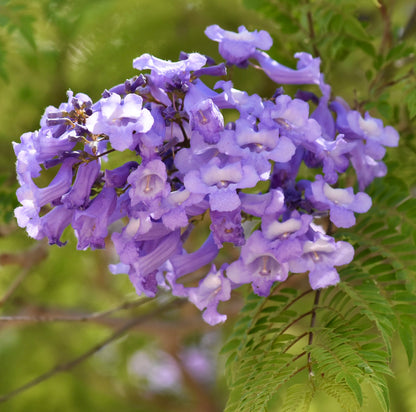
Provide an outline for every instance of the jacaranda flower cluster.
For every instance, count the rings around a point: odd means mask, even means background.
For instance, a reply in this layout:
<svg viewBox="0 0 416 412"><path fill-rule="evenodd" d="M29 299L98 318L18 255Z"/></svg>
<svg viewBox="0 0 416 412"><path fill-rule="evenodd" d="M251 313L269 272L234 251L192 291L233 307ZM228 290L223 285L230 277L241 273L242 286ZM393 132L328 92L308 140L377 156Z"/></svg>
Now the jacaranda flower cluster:
<svg viewBox="0 0 416 412"><path fill-rule="evenodd" d="M343 99L333 96L320 71L320 59L305 53L296 53L297 69L282 66L265 52L272 46L272 39L266 31L250 32L242 25L236 34L214 25L205 29L206 36L219 43L219 52L226 62L219 64L199 53L181 54L178 62L164 61L147 53L135 59L132 66L142 73L104 92L100 101L94 102L85 94L68 92L68 102L45 110L39 131L23 134L20 143L14 143L20 187L16 194L21 204L15 212L18 223L35 239L48 238L51 244L63 245L61 237L65 228L71 224L78 240L78 249L104 248L110 225L111 238L120 261L109 269L114 273L127 273L138 293L154 297L159 287L169 287L174 295L187 298L203 311L204 320L212 325L225 320L227 316L217 313L218 302L229 300L231 289L249 283L257 294L267 296L273 283L285 281L289 273L308 273L312 289L323 288L340 282L336 266L350 263L355 252L351 244L331 237L334 227L348 228L355 224L355 213L364 213L372 206L368 194L341 187L340 176L353 167L361 191L375 178L386 175L386 166L382 161L386 146L397 146L399 137L395 129L370 116L351 109ZM277 91L267 98L236 89L226 75L232 64L242 69L252 66L277 83ZM210 234L199 249L187 252L182 245L199 223L210 218ZM218 268L212 264L226 241L240 249L239 258ZM286 94L281 86L286 84L313 85L319 95L300 89L294 98ZM197 285L184 282L184 276L210 264L210 269ZM129 160L112 169L106 166L117 151L125 153ZM35 180L41 176L54 176L46 187L39 187ZM212 89L201 79L207 76L219 78ZM310 168L311 180L301 179L298 172ZM323 230L322 219L328 219L330 230ZM234 112L234 121L226 120Z"/></svg>

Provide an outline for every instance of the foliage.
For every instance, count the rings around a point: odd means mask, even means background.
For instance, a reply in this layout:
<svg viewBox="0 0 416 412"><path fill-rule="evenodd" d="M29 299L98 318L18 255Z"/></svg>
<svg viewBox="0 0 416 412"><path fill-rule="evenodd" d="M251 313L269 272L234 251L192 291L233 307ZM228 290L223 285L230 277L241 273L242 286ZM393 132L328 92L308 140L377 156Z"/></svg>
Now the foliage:
<svg viewBox="0 0 416 412"><path fill-rule="evenodd" d="M0 75L3 80L8 80L7 65L7 56L8 50L15 42L15 31L35 50L36 46L34 35L33 26L35 18L29 9L28 5L23 2L8 0L4 0L0 2Z"/></svg>

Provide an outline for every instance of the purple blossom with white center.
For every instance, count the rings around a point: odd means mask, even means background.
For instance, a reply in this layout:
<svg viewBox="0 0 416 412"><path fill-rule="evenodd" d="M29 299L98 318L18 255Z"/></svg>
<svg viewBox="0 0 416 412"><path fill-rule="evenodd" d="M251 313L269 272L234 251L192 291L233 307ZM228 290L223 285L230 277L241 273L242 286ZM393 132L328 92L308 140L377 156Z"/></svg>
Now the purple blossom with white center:
<svg viewBox="0 0 416 412"><path fill-rule="evenodd" d="M186 174L184 178L185 187L192 192L209 194L209 197L211 210L216 210L222 212L232 211L239 207L240 200L236 191L237 188L252 187L261 179L252 165L242 163L238 158L228 164L227 159L216 156L198 170L193 170Z"/></svg>
<svg viewBox="0 0 416 412"><path fill-rule="evenodd" d="M387 168L384 162L374 158L368 151L368 146L361 142L357 142L350 154L351 163L356 173L359 187L360 190L364 190L376 177L384 177L387 173Z"/></svg>
<svg viewBox="0 0 416 412"><path fill-rule="evenodd" d="M339 282L340 278L335 266L339 266L347 264L352 261L354 254L354 248L347 242L341 241L337 242L331 237L326 235L319 231L313 231L313 236L311 240L306 240L303 244L303 253L301 257L291 260L289 263L290 270L295 273L302 273L309 270L309 279L312 289L319 289L334 285Z"/></svg>
<svg viewBox="0 0 416 412"><path fill-rule="evenodd" d="M189 222L188 213L189 215L189 208L191 208L195 205L200 205L204 200L204 195L192 193L182 187L178 190L172 191L165 197L160 199L156 209L152 211L152 217L155 219L162 219L163 225L172 230L182 227L186 227ZM205 205L202 209L206 210Z"/></svg>
<svg viewBox="0 0 416 412"><path fill-rule="evenodd" d="M149 86L149 90L156 99L168 106L171 104L168 93L175 90L186 93L190 86L191 76L191 72L199 70L205 65L207 61L206 57L198 53L190 53L185 59L175 62L163 60L150 55L151 54L144 54L133 61L133 67L138 70L151 69L151 74L147 76L147 81Z"/></svg>
<svg viewBox="0 0 416 412"><path fill-rule="evenodd" d="M210 144L217 143L220 137L219 133L224 129L224 119L218 108L211 99L206 99L197 103L191 110L191 123L192 129L198 131L203 136L205 141Z"/></svg>
<svg viewBox="0 0 416 412"><path fill-rule="evenodd" d="M262 220L262 231L265 238L269 240L273 240L278 238L283 239L298 237L303 235L309 230L309 226L312 221L312 216L305 214L301 214L294 210L286 220L282 221L277 220L273 215L266 215Z"/></svg>
<svg viewBox="0 0 416 412"><path fill-rule="evenodd" d="M340 132L346 135L346 137L354 139L355 138L369 140L380 145L394 147L398 145L399 137L398 132L393 127L389 126L384 127L383 122L379 119L373 118L367 111L363 119L362 115L357 111L351 110L346 102L342 98L338 98L331 103L330 107L336 112L337 116L336 125Z"/></svg>
<svg viewBox="0 0 416 412"><path fill-rule="evenodd" d="M264 194L252 194L240 192L239 196L241 201L241 207L244 212L254 216L261 217L269 215L275 215L279 212L282 212L284 208L284 195L281 189L271 189L270 191Z"/></svg>
<svg viewBox="0 0 416 412"><path fill-rule="evenodd" d="M272 243L275 253L276 258L281 262L286 262L302 255L302 240L303 236L308 230L313 218L307 214L301 214L295 210L289 215L284 212L282 221L278 220L275 215L266 215L263 217L261 227L264 237Z"/></svg>
<svg viewBox="0 0 416 412"><path fill-rule="evenodd" d="M313 147L313 142L323 134L317 121L309 117L309 107L307 103L299 99L292 99L286 95L281 95L276 98L275 105L268 105L263 114L262 121L266 124L274 125L279 127L280 136L286 136L292 139L296 146L304 145L306 148Z"/></svg>
<svg viewBox="0 0 416 412"><path fill-rule="evenodd" d="M190 53L185 59L175 62L163 60L146 53L133 60L133 67L138 70L150 69L156 74L167 79L172 79L180 73L189 78L189 73L202 68L205 64L207 60L206 57L198 53Z"/></svg>
<svg viewBox="0 0 416 412"><path fill-rule="evenodd" d="M211 25L205 29L206 36L212 40L219 42L219 52L221 55L228 63L243 66L253 55L257 49L265 50L269 50L273 43L271 36L265 30L249 32L244 26L240 26L237 33L225 30L216 25Z"/></svg>
<svg viewBox="0 0 416 412"><path fill-rule="evenodd" d="M239 119L235 122L236 126L235 135L235 140L238 145L243 148L247 148L252 152L258 153L258 158L263 158L268 160L272 160L276 162L286 162L291 159L295 152L296 148L290 139L284 136L279 137L279 130L277 126L271 129L261 123L253 127L247 119ZM223 143L219 145L219 149L223 148Z"/></svg>
<svg viewBox="0 0 416 412"><path fill-rule="evenodd" d="M330 220L338 227L348 228L355 224L355 219L354 212L361 213L367 212L371 206L371 197L365 193L361 192L354 195L352 188L333 188L325 182L322 176L318 175L316 178L315 182L311 183L311 188L313 199L313 203L321 210L329 209L330 213Z"/></svg>
<svg viewBox="0 0 416 412"><path fill-rule="evenodd" d="M160 159L154 159L145 164L141 164L137 169L130 174L127 180L131 187L129 193L131 200L133 206L140 202L149 202L157 198L166 197L170 191L169 185L167 182L167 174L165 165Z"/></svg>
<svg viewBox="0 0 416 412"><path fill-rule="evenodd" d="M338 135L335 140L329 141L321 137L315 140L315 147L312 156L314 157L314 161L322 165L322 169L326 181L331 184L337 183L338 178L338 174L342 174L348 169L350 161L349 156L358 142L352 141L349 142L345 140L343 135Z"/></svg>
<svg viewBox="0 0 416 412"><path fill-rule="evenodd" d="M228 266L226 270L227 276L232 282L238 285L251 283L254 292L261 296L267 296L270 292L270 288L275 281L285 281L288 275L288 263L284 263L279 261L271 243L263 235L261 231L254 231L251 235L241 250L241 255L239 259Z"/></svg>
<svg viewBox="0 0 416 412"><path fill-rule="evenodd" d="M227 315L218 314L217 307L220 301L226 301L230 299L231 289L231 282L223 275L224 267L217 270L214 264L208 274L202 279L197 287L189 289L189 300L196 305L199 310L204 310L202 317L208 324L213 325L223 322L227 319Z"/></svg>
<svg viewBox="0 0 416 412"><path fill-rule="evenodd" d="M138 143L134 134L148 132L152 127L154 120L148 109L142 107L144 102L141 97L135 94L128 94L122 99L120 95L113 93L108 97L102 98L99 102L95 112L86 120L86 126L93 134L104 134L109 136L110 143L115 150L122 151L128 149L133 150Z"/></svg>

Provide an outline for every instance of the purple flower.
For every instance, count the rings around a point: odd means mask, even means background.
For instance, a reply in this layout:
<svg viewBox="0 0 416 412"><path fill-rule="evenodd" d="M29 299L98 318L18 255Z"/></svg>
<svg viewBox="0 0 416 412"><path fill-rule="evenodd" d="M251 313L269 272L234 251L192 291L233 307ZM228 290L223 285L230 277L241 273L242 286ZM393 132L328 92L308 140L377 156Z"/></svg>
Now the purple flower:
<svg viewBox="0 0 416 412"><path fill-rule="evenodd" d="M314 161L323 166L322 172L323 171L325 179L328 183L333 184L337 182L339 173L343 173L348 169L349 163L349 156L358 142L349 142L345 140L343 135L338 135L335 140L329 141L323 138L319 138L314 142L315 146L313 150L313 155Z"/></svg>
<svg viewBox="0 0 416 412"><path fill-rule="evenodd" d="M152 208L152 217L155 219L161 219L164 225L171 230L174 230L178 228L187 226L189 222L188 218L188 214L192 216L189 210L195 206L200 205L204 198L204 195L192 193L182 187L180 190L172 191L164 198L160 199L155 209ZM204 212L199 211L195 214L200 214ZM203 211L205 211L207 207L203 206Z"/></svg>
<svg viewBox="0 0 416 412"><path fill-rule="evenodd" d="M254 187L260 178L257 172L253 166L249 164L245 164L239 159L232 159L227 156L223 157L215 156L206 164L201 166L199 170L192 170L185 175L184 180L185 187L191 192L209 194L209 197L211 210L216 210L222 212L229 212L238 208L241 202L236 192L236 188ZM231 161L227 162L228 158Z"/></svg>
<svg viewBox="0 0 416 412"><path fill-rule="evenodd" d="M71 222L74 212L65 208L64 206L57 206L45 215L40 218L39 225L39 232L36 238L40 238L47 237L49 241L49 244L55 244L59 246L64 246L67 242L61 242L60 239L65 228L69 226Z"/></svg>
<svg viewBox="0 0 416 412"><path fill-rule="evenodd" d="M56 200L60 200L61 196L69 190L71 186L73 175L73 166L77 161L77 159L69 158L63 161L63 163L56 175L47 187L40 188L34 184L31 180L21 186L17 191L17 197L20 202L27 201L32 201L33 207L39 209L49 203Z"/></svg>
<svg viewBox="0 0 416 412"><path fill-rule="evenodd" d="M204 66L207 60L204 56L198 53L190 53L186 59L175 62L168 61L160 59L149 54L144 54L133 60L133 67L138 70L150 69L157 75L170 79L179 74L184 73L188 74L192 71L200 69Z"/></svg>
<svg viewBox="0 0 416 412"><path fill-rule="evenodd" d="M218 271L214 265L213 265L209 273L202 279L197 287L189 289L189 300L196 305L198 309L203 310L203 318L208 324L213 325L226 321L227 316L217 313L217 307L220 301L226 301L230 299L231 287L230 281L223 275L224 269L220 268Z"/></svg>
<svg viewBox="0 0 416 412"><path fill-rule="evenodd" d="M175 62L163 60L150 55L151 54L144 54L133 61L133 67L138 70L151 69L151 74L147 78L150 92L156 99L169 106L171 102L168 96L168 92L175 90L186 93L190 86L191 76L191 72L201 69L206 63L206 57L198 53L190 53L182 60Z"/></svg>
<svg viewBox="0 0 416 412"><path fill-rule="evenodd" d="M266 215L275 215L279 212L282 212L284 207L284 197L283 192L279 189L271 189L270 191L264 194L252 194L241 192L239 195L241 202L241 207L244 212L258 217L262 217Z"/></svg>
<svg viewBox="0 0 416 412"><path fill-rule="evenodd" d="M312 114L311 117L317 121L321 127L323 138L330 141L334 140L335 136L335 122L332 114L328 106L329 101L331 93L331 87L324 82L324 75L321 75L320 87L323 95L319 100L318 106Z"/></svg>
<svg viewBox="0 0 416 412"><path fill-rule="evenodd" d="M131 200L133 206L140 202L149 202L157 198L166 197L170 190L169 184L167 182L167 174L165 165L160 159L154 159L145 164L141 164L137 169L130 174L127 180L131 187L129 193Z"/></svg>
<svg viewBox="0 0 416 412"><path fill-rule="evenodd" d="M108 135L111 144L113 148L119 151L123 151L127 149L133 150L138 143L135 134L148 132L152 127L154 120L148 109L142 107L143 101L141 97L135 94L128 94L122 100L121 96L115 93L111 93L108 97L103 98L99 101L97 110L86 120L86 127L93 133L98 135L103 134Z"/></svg>
<svg viewBox="0 0 416 412"><path fill-rule="evenodd" d="M330 220L337 226L347 228L353 226L355 223L355 217L353 212L363 213L369 210L371 206L371 197L365 193L361 192L354 195L352 187L344 189L340 188L333 188L327 184L319 174L311 185L313 201L320 210L327 208L330 210Z"/></svg>
<svg viewBox="0 0 416 412"><path fill-rule="evenodd" d="M242 247L240 259L230 264L226 270L228 278L234 283L239 285L247 283L251 283L255 293L261 296L267 296L274 281L285 281L288 275L288 264L280 262L277 257L272 245L269 241L264 238L263 234L259 231L255 231L251 235L244 246Z"/></svg>
<svg viewBox="0 0 416 412"><path fill-rule="evenodd" d="M194 272L215 259L218 253L218 247L215 243L214 238L212 234L210 234L202 246L197 250L191 253L187 253L184 249L181 254L176 254L170 259L172 266L176 279L190 273Z"/></svg>
<svg viewBox="0 0 416 412"><path fill-rule="evenodd" d="M224 120L222 115L218 108L211 99L204 99L191 108L191 125L192 129L198 131L203 136L205 141L210 144L217 143L220 137L219 132L224 129Z"/></svg>
<svg viewBox="0 0 416 412"><path fill-rule="evenodd" d="M86 163L80 163L75 180L70 190L62 196L62 202L68 209L83 208L87 206L89 202L91 189L98 176L100 169L100 160L96 160Z"/></svg>
<svg viewBox="0 0 416 412"><path fill-rule="evenodd" d="M357 142L355 146L350 155L350 159L353 167L356 173L359 187L360 190L364 190L376 177L381 177L385 176L387 172L387 168L385 164L381 161L373 157L371 151L368 150L368 146L361 142Z"/></svg>
<svg viewBox="0 0 416 412"><path fill-rule="evenodd" d="M219 43L219 52L224 59L229 63L243 66L249 58L251 58L257 49L265 50L269 50L273 43L271 36L265 30L249 32L243 25L238 28L238 33L224 30L217 25L212 25L206 28L205 33L207 37Z"/></svg>
<svg viewBox="0 0 416 412"><path fill-rule="evenodd" d="M142 239L136 240L130 236L128 229L120 233L113 233L112 240L122 263L129 268L128 275L138 294L144 293L148 296L154 296L157 292L157 287L160 282L157 276L158 270L177 250L180 244L180 233L178 230L171 232L164 236L158 237L147 240Z"/></svg>
<svg viewBox="0 0 416 412"><path fill-rule="evenodd" d="M269 240L280 239L284 239L302 236L308 231L310 224L312 220L312 216L305 214L300 215L298 211L293 211L290 216L290 217L282 221L277 220L276 218L271 215L263 217L262 222L262 231L265 238Z"/></svg>
<svg viewBox="0 0 416 412"><path fill-rule="evenodd" d="M117 198L114 188L104 187L102 190L85 210L75 212L72 224L78 239L77 249L83 250L90 246L92 249L103 248L105 247L104 240L108 233L108 226L111 215L115 209Z"/></svg>
<svg viewBox="0 0 416 412"><path fill-rule="evenodd" d="M311 240L306 240L303 244L303 253L301 257L291 260L289 263L290 270L295 273L302 273L309 270L309 279L312 289L319 289L334 285L339 282L339 275L334 266L344 265L350 263L353 258L354 253L354 249L351 244L343 241L335 242L333 238L318 231L314 231L313 236Z"/></svg>
<svg viewBox="0 0 416 412"><path fill-rule="evenodd" d="M137 161L130 161L115 169L111 170L105 170L104 179L107 187L112 187L121 188L126 185L128 177L133 170L137 169L138 165Z"/></svg>
<svg viewBox="0 0 416 412"><path fill-rule="evenodd" d="M240 207L232 211L221 212L214 210L210 211L211 222L210 229L213 235L216 245L221 249L223 242L230 242L237 246L242 246L245 242L244 232L241 223L241 212Z"/></svg>
<svg viewBox="0 0 416 412"><path fill-rule="evenodd" d="M292 99L286 95L276 97L274 105L268 105L262 116L262 120L266 126L274 127L278 126L279 130L280 136L286 136L292 139L293 143L297 146L303 145L307 148L313 148L313 142L323 134L317 121L309 117L309 105L305 102L299 99Z"/></svg>
<svg viewBox="0 0 416 412"><path fill-rule="evenodd" d="M297 64L297 70L291 69L283 65L274 60L265 52L256 51L251 57L256 59L265 73L275 82L281 84L320 84L320 58L313 58L310 54L302 52L294 55L299 60Z"/></svg>
<svg viewBox="0 0 416 412"><path fill-rule="evenodd" d="M38 132L31 132L25 133L21 136L21 143L17 143L13 142L13 147L17 158L16 167L17 175L19 183L22 185L26 183L32 179L37 177L40 175L41 169L39 162L37 159L38 153L37 154L36 140L38 140Z"/></svg>

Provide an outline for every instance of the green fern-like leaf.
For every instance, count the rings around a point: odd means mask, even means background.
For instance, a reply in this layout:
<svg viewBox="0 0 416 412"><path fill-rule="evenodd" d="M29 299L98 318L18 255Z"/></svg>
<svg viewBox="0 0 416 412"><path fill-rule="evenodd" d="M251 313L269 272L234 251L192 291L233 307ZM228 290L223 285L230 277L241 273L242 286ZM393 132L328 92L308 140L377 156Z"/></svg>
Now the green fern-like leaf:
<svg viewBox="0 0 416 412"><path fill-rule="evenodd" d="M321 391L337 400L342 410L351 411L360 411L364 398L363 388L371 388L384 411L389 411L389 396L385 377L392 374L389 365L392 338L398 332L404 346L410 363L413 356L413 330L416 318L414 284L416 276L415 234L416 230L416 200L408 196L405 184L396 180L392 186L377 182L369 189L374 201L372 213L360 217L352 230L338 230L336 237L351 241L356 247L355 260L340 271L342 283L322 291L281 289L277 285L268 298L260 298L252 293L247 299L247 303L230 339L222 351L230 353L227 363L227 378L231 391L226 411L266 411L269 400L281 387L286 389L286 397L281 410L307 411L316 394Z"/></svg>
<svg viewBox="0 0 416 412"><path fill-rule="evenodd" d="M314 386L310 385L306 388L304 384L293 384L287 391L284 404L280 410L282 412L306 412L309 410L311 402L316 391Z"/></svg>

